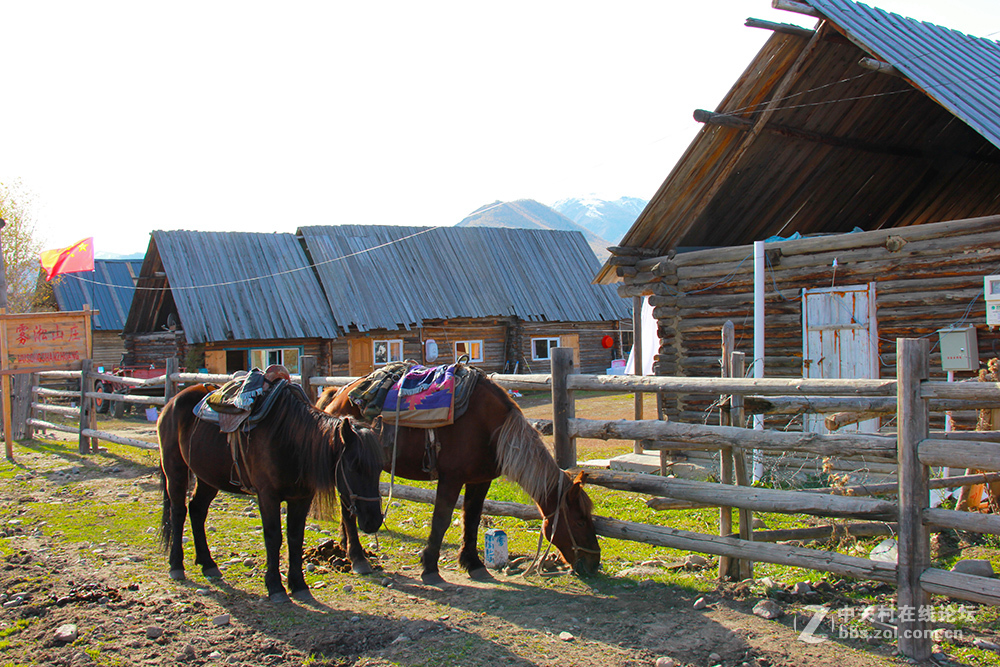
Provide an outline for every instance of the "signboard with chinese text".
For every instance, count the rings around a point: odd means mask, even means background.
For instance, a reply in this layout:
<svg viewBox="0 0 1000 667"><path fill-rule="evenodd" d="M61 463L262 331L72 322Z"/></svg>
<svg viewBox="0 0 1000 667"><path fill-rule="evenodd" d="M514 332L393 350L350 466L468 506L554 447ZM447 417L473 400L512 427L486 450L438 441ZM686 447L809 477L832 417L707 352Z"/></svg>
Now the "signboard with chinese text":
<svg viewBox="0 0 1000 667"><path fill-rule="evenodd" d="M83 360L91 357L91 317L94 311L86 310L75 312L15 314L0 314L0 327L3 345L1 365L4 371L24 371L68 369L73 370L80 369Z"/></svg>

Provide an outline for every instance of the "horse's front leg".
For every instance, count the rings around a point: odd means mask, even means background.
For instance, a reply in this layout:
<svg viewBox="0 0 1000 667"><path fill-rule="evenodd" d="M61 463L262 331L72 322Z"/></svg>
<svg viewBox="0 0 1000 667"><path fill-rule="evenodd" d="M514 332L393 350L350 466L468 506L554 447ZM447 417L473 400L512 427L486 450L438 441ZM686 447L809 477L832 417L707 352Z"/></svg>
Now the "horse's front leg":
<svg viewBox="0 0 1000 667"><path fill-rule="evenodd" d="M471 484L466 484L463 509L463 544L459 559L460 566L467 571L470 577L476 580L488 580L492 578L479 556L478 547L478 530L480 523L484 501L491 485L491 480L483 483Z"/></svg>
<svg viewBox="0 0 1000 667"><path fill-rule="evenodd" d="M373 569L368 561L359 537L356 520L350 509L345 503L341 501L340 543L346 550L352 565L352 571L357 574L364 575L373 573Z"/></svg>
<svg viewBox="0 0 1000 667"><path fill-rule="evenodd" d="M281 582L279 566L282 540L280 509L280 499L269 493L258 492L258 504L261 517L266 555L266 570L264 578L269 600L276 603L289 602L290 600L284 587Z"/></svg>
<svg viewBox="0 0 1000 667"><path fill-rule="evenodd" d="M313 597L310 592L304 578L302 565L303 557L304 529L312 500L312 498L289 500L287 503L286 530L288 545L288 585L293 597L301 601L312 601Z"/></svg>
<svg viewBox="0 0 1000 667"><path fill-rule="evenodd" d="M461 488L461 484L455 484L442 478L438 483L430 533L427 544L421 555L421 560L423 568L422 580L425 584L434 585L440 585L445 583L439 573L439 559L441 545L445 534L450 524L456 502Z"/></svg>
<svg viewBox="0 0 1000 667"><path fill-rule="evenodd" d="M218 489L198 479L196 491L188 506L196 557L195 564L201 565L203 575L208 578L222 578L222 574L212 556L206 539L205 525L210 505L218 493Z"/></svg>

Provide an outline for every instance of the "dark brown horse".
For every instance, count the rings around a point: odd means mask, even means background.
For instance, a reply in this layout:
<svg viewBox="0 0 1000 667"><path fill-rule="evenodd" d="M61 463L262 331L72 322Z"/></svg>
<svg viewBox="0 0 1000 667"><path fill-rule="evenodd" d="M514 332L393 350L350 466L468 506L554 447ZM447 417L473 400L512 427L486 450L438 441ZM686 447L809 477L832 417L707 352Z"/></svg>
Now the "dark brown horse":
<svg viewBox="0 0 1000 667"><path fill-rule="evenodd" d="M599 566L600 550L592 518L592 503L583 489L583 474L574 480L559 468L545 447L538 432L527 422L518 406L501 387L485 377L481 376L470 398L467 412L450 425L435 429L440 446L436 466L438 482L430 536L421 557L423 582L433 584L443 583L438 566L441 544L463 484L465 488L463 511L463 544L458 562L474 579L486 579L489 575L478 553L478 530L484 501L493 480L502 474L517 483L533 498L542 516L544 534L558 549L563 559L580 574L593 574ZM434 479L425 469L426 429L403 427L399 429L395 473L402 477L415 480ZM360 417L360 411L348 398L349 392L361 380L340 389L327 388L316 404L331 415ZM354 572L365 574L371 571L351 517L342 512L342 541L346 541ZM393 428L387 426L381 434L386 472L392 468Z"/></svg>
<svg viewBox="0 0 1000 667"><path fill-rule="evenodd" d="M169 551L170 577L184 579L182 540L185 517L189 510L197 563L206 577L222 577L208 547L204 528L208 509L219 490L236 494L256 492L261 517L267 560L265 581L270 601L286 603L289 599L279 574L279 554L282 541L280 503L287 502L288 584L296 600L312 599L302 573L302 549L306 519L315 495L320 494L320 502L332 508L338 488L342 503L365 532L376 532L382 521L378 482L382 466L381 451L374 433L349 419L337 419L316 409L290 390L283 391L266 417L249 434L243 434L238 473L235 469L231 446L216 424L206 422L193 415L194 406L215 387L200 384L183 390L165 406L157 425L160 447L163 495L161 539ZM198 482L192 499L186 504L189 476L193 473Z"/></svg>

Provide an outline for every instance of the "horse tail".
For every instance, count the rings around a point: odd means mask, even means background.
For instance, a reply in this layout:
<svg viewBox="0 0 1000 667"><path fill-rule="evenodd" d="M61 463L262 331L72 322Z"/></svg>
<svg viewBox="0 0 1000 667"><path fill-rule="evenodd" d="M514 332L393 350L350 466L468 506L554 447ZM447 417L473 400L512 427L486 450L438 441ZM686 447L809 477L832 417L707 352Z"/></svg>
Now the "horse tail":
<svg viewBox="0 0 1000 667"><path fill-rule="evenodd" d="M167 489L167 484L166 475L161 465L159 469L162 500L162 511L158 534L158 538L162 549L165 553L170 547L172 538L172 526L170 512L171 504Z"/></svg>
<svg viewBox="0 0 1000 667"><path fill-rule="evenodd" d="M496 433L496 449L497 463L501 474L518 484L532 499L537 500L546 496L555 488L562 473L547 449L539 433L526 419L518 406L513 403L503 423Z"/></svg>

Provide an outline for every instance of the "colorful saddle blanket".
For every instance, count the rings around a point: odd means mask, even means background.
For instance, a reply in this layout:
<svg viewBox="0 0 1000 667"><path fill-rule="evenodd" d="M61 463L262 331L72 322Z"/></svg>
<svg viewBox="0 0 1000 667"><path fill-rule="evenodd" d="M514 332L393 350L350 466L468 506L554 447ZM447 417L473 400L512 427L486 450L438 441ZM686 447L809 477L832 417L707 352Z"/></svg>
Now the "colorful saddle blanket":
<svg viewBox="0 0 1000 667"><path fill-rule="evenodd" d="M479 374L478 370L461 363L443 366L427 367L409 362L397 362L388 365L365 378L349 395L350 400L362 411L365 418L371 420L380 415L388 424L424 428L435 428L451 424L463 414L468 405L468 400Z"/></svg>
<svg viewBox="0 0 1000 667"><path fill-rule="evenodd" d="M282 375L274 376L254 368L244 376L231 380L218 389L206 395L194 408L194 414L200 419L217 424L222 432L231 433L242 427L242 431L249 431L267 416L279 394L287 389L294 392L300 400L309 403L304 391L297 385L289 382L287 371Z"/></svg>

